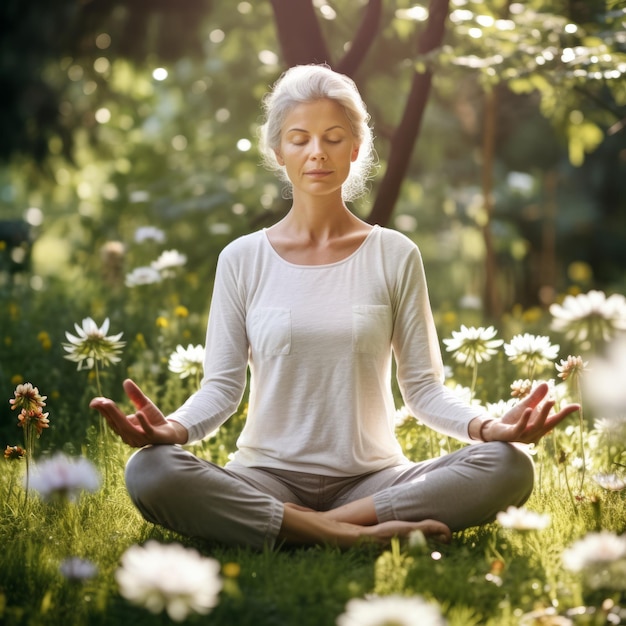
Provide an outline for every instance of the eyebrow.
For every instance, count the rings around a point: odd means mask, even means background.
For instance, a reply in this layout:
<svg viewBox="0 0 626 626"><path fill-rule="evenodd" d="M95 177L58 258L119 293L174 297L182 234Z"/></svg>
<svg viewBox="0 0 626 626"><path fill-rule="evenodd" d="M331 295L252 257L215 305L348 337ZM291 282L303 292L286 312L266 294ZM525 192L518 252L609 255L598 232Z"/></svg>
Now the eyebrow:
<svg viewBox="0 0 626 626"><path fill-rule="evenodd" d="M291 128L286 130L287 133L292 132L296 132L309 133L309 131L305 129L297 128ZM341 125L337 124L326 129L325 130L324 132L328 132L337 128L344 130L346 129Z"/></svg>

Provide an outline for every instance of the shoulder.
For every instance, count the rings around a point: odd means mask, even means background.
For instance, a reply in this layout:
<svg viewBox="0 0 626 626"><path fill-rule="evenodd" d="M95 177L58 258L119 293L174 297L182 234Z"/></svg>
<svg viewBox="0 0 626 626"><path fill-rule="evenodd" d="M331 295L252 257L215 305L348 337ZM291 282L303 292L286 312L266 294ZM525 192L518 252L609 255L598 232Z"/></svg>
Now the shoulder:
<svg viewBox="0 0 626 626"><path fill-rule="evenodd" d="M378 226L381 239L385 244L397 246L407 250L416 248L417 246L415 242L411 240L408 236L396 230L386 227Z"/></svg>
<svg viewBox="0 0 626 626"><path fill-rule="evenodd" d="M399 261L403 259L414 258L421 258L418 246L414 241L404 234L398 231L385 227L378 227L378 232L381 249L386 258L394 258Z"/></svg>
<svg viewBox="0 0 626 626"><path fill-rule="evenodd" d="M235 262L256 257L262 247L265 236L264 231L260 230L239 237L232 241L223 248L219 255L221 263L228 262Z"/></svg>

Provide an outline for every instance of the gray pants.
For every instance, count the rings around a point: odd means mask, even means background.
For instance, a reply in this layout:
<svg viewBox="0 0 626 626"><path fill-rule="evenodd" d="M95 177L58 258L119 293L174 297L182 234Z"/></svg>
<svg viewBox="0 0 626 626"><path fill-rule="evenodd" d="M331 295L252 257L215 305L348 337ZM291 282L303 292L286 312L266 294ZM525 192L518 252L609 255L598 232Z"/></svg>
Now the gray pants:
<svg viewBox="0 0 626 626"><path fill-rule="evenodd" d="M131 499L146 519L188 536L235 545L247 545L257 548L274 547L282 523L283 503L289 502L325 511L367 496L373 496L378 522L393 520L418 521L430 518L443 522L454 531L488 522L510 505L519 506L527 500L533 488L534 471L531 459L516 446L501 442L490 442L465 447L458 451L429 461L394 467L357 477L333 477L262 468L249 468L232 462L222 467L197 457L179 446L165 445L142 448L131 457L126 468L126 482Z"/></svg>

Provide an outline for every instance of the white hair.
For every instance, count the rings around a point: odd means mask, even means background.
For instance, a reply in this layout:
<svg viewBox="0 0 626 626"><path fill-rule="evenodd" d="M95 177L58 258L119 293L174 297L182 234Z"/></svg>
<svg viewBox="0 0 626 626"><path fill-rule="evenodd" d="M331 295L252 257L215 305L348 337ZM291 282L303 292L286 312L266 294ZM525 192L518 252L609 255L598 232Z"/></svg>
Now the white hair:
<svg viewBox="0 0 626 626"><path fill-rule="evenodd" d="M259 148L264 165L269 169L276 172L281 180L287 183L291 193L291 184L287 176L285 168L278 163L275 152L280 146L282 128L286 117L296 105L323 99L334 100L341 105L349 121L352 133L359 146L359 152L356 160L351 163L349 175L342 188L343 199L348 201L356 199L366 191L366 184L375 161L372 130L369 125L370 116L353 80L346 76L332 70L326 65L297 65L283 73L263 100L265 120L260 129L260 137Z"/></svg>

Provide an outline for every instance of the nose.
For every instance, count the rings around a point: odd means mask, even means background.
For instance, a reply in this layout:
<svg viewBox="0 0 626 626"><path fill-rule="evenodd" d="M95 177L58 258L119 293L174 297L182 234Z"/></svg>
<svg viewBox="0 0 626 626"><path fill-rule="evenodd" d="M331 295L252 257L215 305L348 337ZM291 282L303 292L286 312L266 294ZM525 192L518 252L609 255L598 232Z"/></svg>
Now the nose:
<svg viewBox="0 0 626 626"><path fill-rule="evenodd" d="M320 160L324 161L327 157L326 153L323 147L321 139L313 139L311 145L312 151L311 149L311 154L310 158L313 160Z"/></svg>

